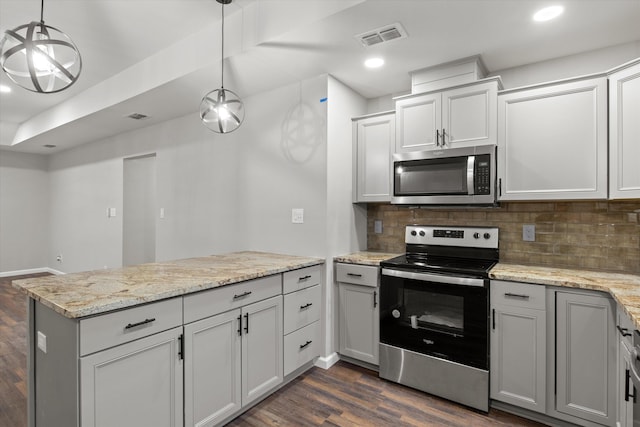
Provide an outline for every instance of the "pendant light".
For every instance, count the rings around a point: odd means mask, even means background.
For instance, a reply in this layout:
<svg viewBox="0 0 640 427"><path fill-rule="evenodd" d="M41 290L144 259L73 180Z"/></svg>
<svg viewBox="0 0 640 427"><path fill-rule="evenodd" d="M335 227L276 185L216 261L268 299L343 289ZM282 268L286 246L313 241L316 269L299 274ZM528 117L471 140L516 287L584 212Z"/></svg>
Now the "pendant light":
<svg viewBox="0 0 640 427"><path fill-rule="evenodd" d="M200 117L204 125L209 129L217 133L229 133L239 128L244 119L244 106L237 94L230 90L224 88L224 6L231 3L233 0L215 0L222 5L222 39L221 78L221 87L206 94L202 100L200 106Z"/></svg>
<svg viewBox="0 0 640 427"><path fill-rule="evenodd" d="M28 24L21 25L12 30L6 30L4 36L0 41L0 65L9 78L18 85L30 91L41 93L53 93L62 91L77 81L82 67L81 57L78 49L68 35L58 29L45 24L43 18L44 0L41 0L41 13L39 22L33 21Z"/></svg>

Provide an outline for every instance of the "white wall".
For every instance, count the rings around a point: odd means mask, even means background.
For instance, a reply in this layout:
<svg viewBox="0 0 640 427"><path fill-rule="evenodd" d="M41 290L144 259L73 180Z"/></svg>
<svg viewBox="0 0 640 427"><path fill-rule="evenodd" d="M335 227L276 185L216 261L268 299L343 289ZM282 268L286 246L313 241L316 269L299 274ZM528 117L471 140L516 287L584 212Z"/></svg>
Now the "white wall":
<svg viewBox="0 0 640 427"><path fill-rule="evenodd" d="M47 182L46 157L41 155L18 153L2 150L0 154L0 275L6 273L27 271L47 266L47 252L49 237L48 198Z"/></svg>

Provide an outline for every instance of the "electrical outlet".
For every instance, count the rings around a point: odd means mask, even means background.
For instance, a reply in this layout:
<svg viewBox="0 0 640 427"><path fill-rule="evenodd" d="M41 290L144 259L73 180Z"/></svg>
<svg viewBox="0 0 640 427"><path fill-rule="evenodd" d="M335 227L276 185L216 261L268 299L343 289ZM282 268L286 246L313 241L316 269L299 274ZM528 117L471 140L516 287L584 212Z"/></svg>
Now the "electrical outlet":
<svg viewBox="0 0 640 427"><path fill-rule="evenodd" d="M38 330L37 335L37 346L42 352L46 353L47 351L47 338L45 334Z"/></svg>
<svg viewBox="0 0 640 427"><path fill-rule="evenodd" d="M531 242L535 241L535 225L531 224L524 224L523 226L523 230L522 235L523 241L527 241Z"/></svg>
<svg viewBox="0 0 640 427"><path fill-rule="evenodd" d="M374 233L379 234L381 234L383 230L383 225L381 220L375 220L374 223Z"/></svg>
<svg viewBox="0 0 640 427"><path fill-rule="evenodd" d="M64 262L63 261L63 257L62 254L56 256L56 261L60 263Z"/></svg>
<svg viewBox="0 0 640 427"><path fill-rule="evenodd" d="M292 223L300 224L304 223L304 209L299 208L295 208L293 209L292 210Z"/></svg>

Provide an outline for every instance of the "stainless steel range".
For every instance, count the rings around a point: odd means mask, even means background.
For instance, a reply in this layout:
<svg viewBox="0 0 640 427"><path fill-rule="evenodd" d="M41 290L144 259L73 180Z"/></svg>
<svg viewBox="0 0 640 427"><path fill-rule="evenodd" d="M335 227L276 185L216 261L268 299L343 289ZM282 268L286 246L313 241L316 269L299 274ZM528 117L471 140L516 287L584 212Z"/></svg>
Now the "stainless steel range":
<svg viewBox="0 0 640 427"><path fill-rule="evenodd" d="M380 297L380 377L437 395L486 412L489 407L489 357L488 353L489 321L489 270L498 262L498 228L486 227L460 227L413 225L406 227L405 235L406 251L404 255L382 262Z"/></svg>

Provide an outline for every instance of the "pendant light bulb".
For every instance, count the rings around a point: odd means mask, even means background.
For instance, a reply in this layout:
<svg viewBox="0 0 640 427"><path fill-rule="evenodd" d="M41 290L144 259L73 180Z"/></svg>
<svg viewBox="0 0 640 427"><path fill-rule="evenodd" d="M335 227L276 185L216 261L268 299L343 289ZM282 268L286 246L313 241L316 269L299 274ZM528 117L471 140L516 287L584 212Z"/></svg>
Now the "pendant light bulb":
<svg viewBox="0 0 640 427"><path fill-rule="evenodd" d="M240 127L244 119L244 106L238 95L234 92L224 88L224 4L230 4L232 0L215 0L222 5L222 33L221 42L222 46L221 53L221 87L211 91L204 96L200 105L200 117L203 124L209 129L217 133L228 133L233 131Z"/></svg>
<svg viewBox="0 0 640 427"><path fill-rule="evenodd" d="M18 85L30 91L42 93L53 93L62 91L77 81L82 68L82 60L78 49L68 35L54 27L45 24L43 18L44 0L41 0L41 19L6 31L0 42L0 66L10 79Z"/></svg>

